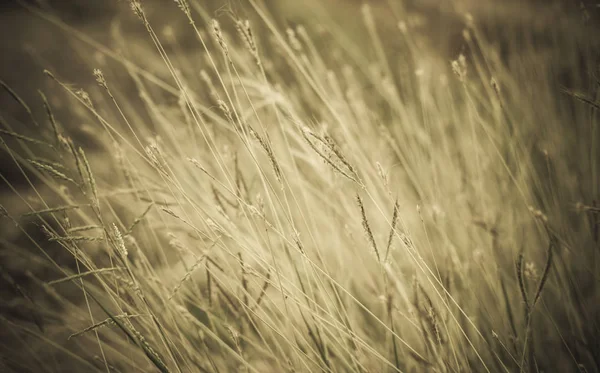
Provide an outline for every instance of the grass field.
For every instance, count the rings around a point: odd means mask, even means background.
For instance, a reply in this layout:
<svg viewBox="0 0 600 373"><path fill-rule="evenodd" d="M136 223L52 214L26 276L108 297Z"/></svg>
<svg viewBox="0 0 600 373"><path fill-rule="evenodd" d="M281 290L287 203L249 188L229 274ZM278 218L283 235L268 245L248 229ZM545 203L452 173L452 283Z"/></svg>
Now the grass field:
<svg viewBox="0 0 600 373"><path fill-rule="evenodd" d="M61 12L24 4L18 19L31 19L57 34L35 31L21 69L5 66L0 70L1 238L0 369L15 372L600 372L600 176L598 9L591 5L572 6L562 1L535 2L411 1L276 3L248 0L225 3L181 0L162 2L127 0L108 7L79 5L78 12L99 12L93 26L74 20L61 21ZM17 50L21 38L2 44L6 51Z"/></svg>

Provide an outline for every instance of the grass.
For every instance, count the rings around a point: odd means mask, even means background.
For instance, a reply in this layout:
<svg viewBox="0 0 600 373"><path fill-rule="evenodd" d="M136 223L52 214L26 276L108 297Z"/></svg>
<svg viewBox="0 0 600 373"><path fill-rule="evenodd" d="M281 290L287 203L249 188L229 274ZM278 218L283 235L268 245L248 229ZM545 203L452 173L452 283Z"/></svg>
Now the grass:
<svg viewBox="0 0 600 373"><path fill-rule="evenodd" d="M243 2L249 22L232 13L214 21L198 1L177 0L174 4L195 40L197 53L183 53L176 33L156 31L165 25L147 15L144 3L132 0L128 22L137 16L153 48L116 52L90 39L47 14L37 13L67 30L70 37L88 44L111 61L89 69L94 86L80 88L55 72L45 71L53 91L41 93L43 116L20 96L19 88L0 84L35 127L22 125L10 116L1 116L0 146L25 186L15 184L16 176L0 174L14 200L2 208L2 225L17 232L21 240L2 239L2 278L13 296L2 304L2 364L8 371L313 372L487 372L600 371L597 274L600 262L598 156L597 41L580 35L595 28L571 15L548 34L504 35L466 15L460 51L450 62L424 41L409 15L394 8L395 28L379 25L379 14L366 4L356 14L366 37L349 43L335 23L323 25L321 35L308 26L280 27L260 1ZM79 123L87 123L94 145L77 138ZM114 29L116 43L137 47Z"/></svg>

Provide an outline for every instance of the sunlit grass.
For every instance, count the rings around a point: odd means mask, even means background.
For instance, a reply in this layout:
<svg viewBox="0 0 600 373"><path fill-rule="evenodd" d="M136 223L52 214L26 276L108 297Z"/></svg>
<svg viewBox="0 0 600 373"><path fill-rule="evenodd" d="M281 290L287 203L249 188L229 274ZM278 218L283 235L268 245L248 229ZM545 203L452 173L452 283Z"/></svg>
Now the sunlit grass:
<svg viewBox="0 0 600 373"><path fill-rule="evenodd" d="M36 197L27 199L6 174L0 177L15 193L15 205L3 207L3 220L23 232L43 274L23 267L37 296L31 298L7 270L2 273L23 300L27 323L2 315L2 324L14 334L14 344L2 346L16 356L6 363L11 370L62 371L68 368L82 371L275 372L293 371L360 372L400 371L479 372L598 371L597 276L599 243L597 91L595 42L554 33L540 43L534 37L512 40L479 27L476 19L464 14L462 52L449 61L426 45L408 21L399 21L393 30L381 26L367 4L355 16L367 39L352 45L335 37L344 32L331 23L319 34L304 26L280 29L261 5L248 1L251 22L231 16L212 20L197 2L175 1L198 44L188 54L179 47L177 35L158 20L148 19L142 3L132 0L130 5L155 49L113 51L64 26L74 40L84 40L112 62L90 67L90 77L98 84L88 93L52 71L45 71L55 89L42 95L47 118L36 118L15 87L2 87L39 126L29 132L2 118L1 145ZM94 147L69 133L81 123L94 135ZM31 237L27 224L34 218L45 238ZM49 248L70 254L56 261ZM59 112L52 107L58 96L63 105ZM128 37L114 32L124 47Z"/></svg>

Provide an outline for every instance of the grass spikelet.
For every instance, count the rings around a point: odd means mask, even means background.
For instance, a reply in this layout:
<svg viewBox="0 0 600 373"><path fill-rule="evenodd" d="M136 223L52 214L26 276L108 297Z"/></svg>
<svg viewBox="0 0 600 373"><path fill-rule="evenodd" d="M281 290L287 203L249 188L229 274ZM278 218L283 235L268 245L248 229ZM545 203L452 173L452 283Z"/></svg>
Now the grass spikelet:
<svg viewBox="0 0 600 373"><path fill-rule="evenodd" d="M254 61L257 66L260 66L260 59L258 53L258 51L254 37L251 29L249 20L236 20L235 26L238 32L246 47L254 58Z"/></svg>
<svg viewBox="0 0 600 373"><path fill-rule="evenodd" d="M188 161L192 163L195 167L199 169L206 174L210 176L210 175L207 170L203 167L197 159L191 158L187 158Z"/></svg>
<svg viewBox="0 0 600 373"><path fill-rule="evenodd" d="M186 245L181 241L179 239L176 235L170 232L167 234L169 238L169 245L178 251L181 256L190 255L195 259L198 259L198 255L194 252Z"/></svg>
<svg viewBox="0 0 600 373"><path fill-rule="evenodd" d="M108 318L104 320L88 327L80 331L70 335L68 338L70 341L70 339L78 337L91 331L97 330L97 329L115 324L112 318ZM129 319L139 317L143 315L130 315L125 313L120 315L113 316L118 319Z"/></svg>
<svg viewBox="0 0 600 373"><path fill-rule="evenodd" d="M90 293L89 297L96 302L96 303L123 332L139 347L143 350L145 354L161 373L168 373L170 372L160 356L150 345L141 334L138 332L127 318L120 318L108 310L94 295Z"/></svg>
<svg viewBox="0 0 600 373"><path fill-rule="evenodd" d="M179 8L181 10L182 10L185 15L189 18L191 18L191 9L187 0L175 0L175 2Z"/></svg>
<svg viewBox="0 0 600 373"><path fill-rule="evenodd" d="M42 91L38 91L38 92L42 99L44 107L46 111L49 120L53 129L56 142L56 145L60 144L60 137L61 135L58 124L55 118L51 107L45 95Z"/></svg>
<svg viewBox="0 0 600 373"><path fill-rule="evenodd" d="M35 157L37 158L32 159L38 162L55 168L56 169L66 171L68 167L61 163L57 162L45 158L39 157Z"/></svg>
<svg viewBox="0 0 600 373"><path fill-rule="evenodd" d="M120 231L114 222L112 225L115 242L116 249L119 254L123 260L126 260L128 253L123 237Z"/></svg>
<svg viewBox="0 0 600 373"><path fill-rule="evenodd" d="M303 137L309 145L321 158L335 170L350 180L362 186L363 186L357 174L355 173L353 168L345 170L339 165L335 163L332 159L319 149L315 143L309 138L309 136L315 139L320 143L325 145L328 149L328 143L313 133L308 128L304 128L302 132ZM347 164L347 161L342 161L343 164Z"/></svg>
<svg viewBox="0 0 600 373"><path fill-rule="evenodd" d="M326 146L332 151L339 160L343 163L353 176L357 179L359 179L357 172L347 159L346 159L337 146L335 142L330 136L326 135L325 134L324 138ZM317 137L318 141L324 141L322 140Z"/></svg>
<svg viewBox="0 0 600 373"><path fill-rule="evenodd" d="M89 188L92 193L93 200L92 201L93 205L97 210L99 207L99 201L97 188L95 180L89 163L84 151L81 147L77 149L80 156L86 172L87 176L87 183Z"/></svg>
<svg viewBox="0 0 600 373"><path fill-rule="evenodd" d="M69 182L74 184L77 185L77 184L74 180L58 170L53 167L49 165L44 164L34 160L30 160L30 163L35 166L39 170L47 173L54 177L54 178Z"/></svg>
<svg viewBox="0 0 600 373"><path fill-rule="evenodd" d="M302 255L306 255L306 254L303 243L302 242L300 238L300 234L294 227L293 232L293 237L294 243L295 243L297 248Z"/></svg>
<svg viewBox="0 0 600 373"><path fill-rule="evenodd" d="M241 270L241 280L243 292L243 301L245 306L247 307L249 306L248 297L248 282L246 276L246 266L243 260L242 255L239 251L238 253L238 257Z"/></svg>
<svg viewBox="0 0 600 373"><path fill-rule="evenodd" d="M434 356L438 354L438 349L436 346L442 345L443 341L439 324L437 312L429 296L415 277L413 285L414 296L413 303L418 315L422 335L427 347ZM425 298L423 302L421 299L420 294Z"/></svg>
<svg viewBox="0 0 600 373"><path fill-rule="evenodd" d="M139 287L131 278L131 276L127 276L125 277L120 275L119 272L112 272L112 277L113 277L117 280L119 285L133 292L138 292L139 288Z"/></svg>
<svg viewBox="0 0 600 373"><path fill-rule="evenodd" d="M393 238L395 235L395 231L397 223L398 217L398 215L399 207L397 199L394 204L392 217L390 233L389 232L386 248L384 259L385 263L388 259L389 255L392 245Z"/></svg>
<svg viewBox="0 0 600 373"><path fill-rule="evenodd" d="M162 211L166 213L179 220L184 221L186 221L182 218L172 210L168 208L161 208Z"/></svg>
<svg viewBox="0 0 600 373"><path fill-rule="evenodd" d="M257 309L259 306L265 295L270 283L271 272L270 271L266 273L266 278L261 288L261 290L255 302L255 304L252 309L253 310Z"/></svg>
<svg viewBox="0 0 600 373"><path fill-rule="evenodd" d="M94 105L88 92L83 89L80 88L75 91L75 94L87 108L93 111L94 110Z"/></svg>
<svg viewBox="0 0 600 373"><path fill-rule="evenodd" d="M538 219L545 225L548 223L548 217L540 210L536 209L533 207L529 206L528 208L534 217Z"/></svg>
<svg viewBox="0 0 600 373"><path fill-rule="evenodd" d="M235 177L236 193L237 197L242 198L248 198L249 195L248 186L245 180L244 175L242 171L239 166L239 161L237 152L234 155L234 169Z"/></svg>
<svg viewBox="0 0 600 373"><path fill-rule="evenodd" d="M213 305L213 301L212 280L212 276L210 270L210 265L211 261L207 259L206 266L206 295L208 299L208 307L212 309Z"/></svg>
<svg viewBox="0 0 600 373"><path fill-rule="evenodd" d="M389 185L388 174L383 168L383 167L380 162L376 162L376 167L378 175L381 179L384 187L388 194L390 193L389 189Z"/></svg>
<svg viewBox="0 0 600 373"><path fill-rule="evenodd" d="M87 231L99 229L103 229L103 227L98 225L87 225L83 226L73 227L68 229L68 233L74 233Z"/></svg>
<svg viewBox="0 0 600 373"><path fill-rule="evenodd" d="M149 25L144 11L141 4L139 0L129 0L131 8L135 15L143 22L146 27Z"/></svg>
<svg viewBox="0 0 600 373"><path fill-rule="evenodd" d="M197 229L189 222L180 216L172 210L171 209L166 207L162 207L161 210L174 218L182 222L195 230Z"/></svg>
<svg viewBox="0 0 600 373"><path fill-rule="evenodd" d="M165 164L164 163L164 159L160 151L160 150L156 144L152 144L145 147L144 150L150 161L153 166L162 173L166 172Z"/></svg>
<svg viewBox="0 0 600 373"><path fill-rule="evenodd" d="M171 293L168 297L169 302L174 296L175 296L185 282L188 281L191 276L202 263L203 261L206 257L206 255L201 255L195 262L185 274L184 276L177 284L173 289Z"/></svg>
<svg viewBox="0 0 600 373"><path fill-rule="evenodd" d="M60 212L64 212L69 210L78 209L82 206L78 205L67 205L65 206L59 206L51 208L29 212L22 215L23 217L27 217L37 215L56 213Z"/></svg>
<svg viewBox="0 0 600 373"><path fill-rule="evenodd" d="M236 348L237 352L242 359L243 359L243 353L241 345L240 337L240 333L232 327L227 325L227 329L233 341ZM244 363L244 370L245 372L249 372L248 366Z"/></svg>
<svg viewBox="0 0 600 373"><path fill-rule="evenodd" d="M557 240L552 234L550 237L550 242L548 246L547 253L547 257L543 272L537 287L536 292L534 296L531 304L531 308L533 308L539 299L546 283L550 270L552 266L553 258L553 254L554 250L557 245Z"/></svg>
<svg viewBox="0 0 600 373"><path fill-rule="evenodd" d="M585 205L585 204L581 202L577 202L575 205L575 207L576 211L581 212L587 212L596 213L600 213L600 207Z"/></svg>
<svg viewBox="0 0 600 373"><path fill-rule="evenodd" d="M249 125L249 131L252 136L257 140L267 155L274 171L274 173L279 183L282 184L282 176L280 167L273 153L271 146Z"/></svg>
<svg viewBox="0 0 600 373"><path fill-rule="evenodd" d="M526 314L528 315L530 308L527 294L527 290L525 280L524 273L523 275L524 267L523 265L524 261L524 257L523 252L519 252L517 260L516 265L517 278L522 298L525 305Z"/></svg>
<svg viewBox="0 0 600 373"><path fill-rule="evenodd" d="M143 212L142 214L135 218L134 222L133 222L124 235L126 236L131 234L133 230L146 216L151 210L154 205L154 203L150 203L147 207Z"/></svg>
<svg viewBox="0 0 600 373"><path fill-rule="evenodd" d="M50 147L50 148L54 148L54 145L53 145L49 143L32 138L18 133L2 129L0 129L0 134L6 135L32 144ZM0 124L2 120L3 119L0 119Z"/></svg>
<svg viewBox="0 0 600 373"><path fill-rule="evenodd" d="M33 124L37 127L39 127L39 123L36 120L31 110L24 100L7 84L1 79L0 80L0 86L12 96L18 103L26 111L30 118Z"/></svg>
<svg viewBox="0 0 600 373"><path fill-rule="evenodd" d="M115 267L111 267L113 268L103 268L85 272L66 277L59 279L47 282L46 284L52 286L50 285L54 285L74 280L90 275L101 274L106 272L119 271L120 271L124 268Z"/></svg>
<svg viewBox="0 0 600 373"><path fill-rule="evenodd" d="M358 194L356 196L357 205L358 204L362 220L362 225L372 250L376 257L378 262L381 263L381 258L372 231L368 222L363 204L362 200Z"/></svg>
<svg viewBox="0 0 600 373"><path fill-rule="evenodd" d="M288 40L288 42L293 49L298 53L302 52L303 48L301 43L297 37L296 33L293 28L288 28L286 29L286 33Z"/></svg>
<svg viewBox="0 0 600 373"><path fill-rule="evenodd" d="M452 61L451 65L453 73L458 77L459 81L463 83L466 81L467 73L467 66L466 59L465 55L461 53L457 59Z"/></svg>
<svg viewBox="0 0 600 373"><path fill-rule="evenodd" d="M147 341L141 333L140 334L126 318L125 320L131 331L135 337L134 340L136 340L138 345L142 348L146 355L159 370L160 372L165 373L169 373L169 370L158 353L154 349ZM113 317L112 319L117 325L121 322L119 319Z"/></svg>
<svg viewBox="0 0 600 373"><path fill-rule="evenodd" d="M219 99L218 102L219 107L225 117L228 121L229 123L234 124L235 124L234 120L233 119L232 114L228 106L224 101Z"/></svg>
<svg viewBox="0 0 600 373"><path fill-rule="evenodd" d="M68 236L62 237L58 236L54 236L49 239L50 242L60 242L69 243L90 242L99 242L104 240L104 238L103 237L95 236Z"/></svg>
<svg viewBox="0 0 600 373"><path fill-rule="evenodd" d="M229 51L226 43L224 39L223 34L219 23L216 19L212 19L212 29L213 35L221 48L224 54L228 57L229 57Z"/></svg>
<svg viewBox="0 0 600 373"><path fill-rule="evenodd" d="M491 77L490 81L490 85L491 85L497 97L500 98L501 96L501 91L500 86L496 79L493 77Z"/></svg>
<svg viewBox="0 0 600 373"><path fill-rule="evenodd" d="M108 91L108 87L107 82L103 73L100 69L94 69L93 72L93 74L96 79L96 81L100 87Z"/></svg>
<svg viewBox="0 0 600 373"><path fill-rule="evenodd" d="M582 93L567 89L562 90L568 95L584 103L597 110L600 110L600 104Z"/></svg>
<svg viewBox="0 0 600 373"><path fill-rule="evenodd" d="M87 184L86 183L86 178L84 175L85 172L82 165L79 154L78 153L73 142L69 137L66 142L73 158L75 161L75 165L82 184L83 185ZM86 195L86 191L85 188L81 188L82 192Z"/></svg>
<svg viewBox="0 0 600 373"><path fill-rule="evenodd" d="M422 315L426 318L427 324L429 327L429 333L435 337L435 340L438 345L442 345L443 341L439 324L439 316L438 312L431 299L420 283L418 286L426 301L425 309Z"/></svg>

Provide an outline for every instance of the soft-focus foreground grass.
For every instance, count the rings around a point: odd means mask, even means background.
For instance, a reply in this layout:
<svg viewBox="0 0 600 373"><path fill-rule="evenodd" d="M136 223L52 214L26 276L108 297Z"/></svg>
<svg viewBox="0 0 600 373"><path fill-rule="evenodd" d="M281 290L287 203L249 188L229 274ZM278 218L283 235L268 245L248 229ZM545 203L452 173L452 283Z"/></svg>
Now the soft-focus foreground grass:
<svg viewBox="0 0 600 373"><path fill-rule="evenodd" d="M139 21L146 32L146 45L115 28L109 31L122 48L109 50L64 25L69 37L86 43L98 51L88 77L98 83L87 92L52 71L45 72L54 87L32 102L21 102L19 86L4 86L3 94L17 102L28 125L3 115L0 144L15 172L0 176L13 193L13 202L2 209L2 226L20 232L21 240L4 239L2 277L7 290L1 318L3 367L9 371L313 372L536 372L599 371L598 279L599 217L597 66L595 26L566 11L549 26L506 30L480 27L476 17L460 14L464 29L455 58L450 62L418 36L422 21L393 8L384 26L374 10L366 5L352 16L362 38L334 25L279 27L265 7L251 0L243 3L243 12L219 11L219 23L196 2L176 1L170 5L179 10L178 27L166 28L159 14L148 17L143 5L133 0L127 22ZM193 45L179 43L181 24Z"/></svg>

